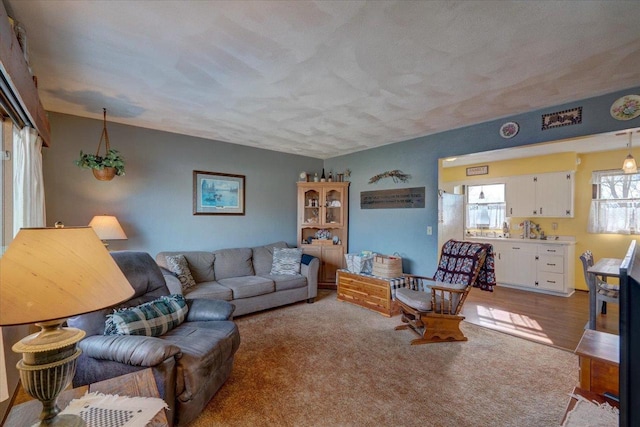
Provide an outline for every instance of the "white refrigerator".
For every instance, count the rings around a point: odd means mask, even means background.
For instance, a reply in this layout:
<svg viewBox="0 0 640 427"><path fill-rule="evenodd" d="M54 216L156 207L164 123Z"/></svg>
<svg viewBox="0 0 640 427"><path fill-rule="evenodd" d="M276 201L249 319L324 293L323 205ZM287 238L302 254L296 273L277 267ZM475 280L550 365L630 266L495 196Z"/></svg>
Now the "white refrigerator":
<svg viewBox="0 0 640 427"><path fill-rule="evenodd" d="M450 239L464 240L464 195L447 193L442 191L439 193L438 206L438 246L439 250L446 241Z"/></svg>

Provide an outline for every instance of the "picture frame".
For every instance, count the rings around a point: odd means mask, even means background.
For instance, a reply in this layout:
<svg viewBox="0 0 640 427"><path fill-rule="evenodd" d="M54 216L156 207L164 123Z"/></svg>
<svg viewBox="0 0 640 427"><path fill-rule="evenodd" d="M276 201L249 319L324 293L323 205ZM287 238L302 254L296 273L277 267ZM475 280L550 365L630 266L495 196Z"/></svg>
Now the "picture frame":
<svg viewBox="0 0 640 427"><path fill-rule="evenodd" d="M245 215L245 175L240 175L193 170L193 215Z"/></svg>
<svg viewBox="0 0 640 427"><path fill-rule="evenodd" d="M541 130L546 130L557 127L565 126L574 125L582 123L582 106L575 108L542 115L542 125Z"/></svg>

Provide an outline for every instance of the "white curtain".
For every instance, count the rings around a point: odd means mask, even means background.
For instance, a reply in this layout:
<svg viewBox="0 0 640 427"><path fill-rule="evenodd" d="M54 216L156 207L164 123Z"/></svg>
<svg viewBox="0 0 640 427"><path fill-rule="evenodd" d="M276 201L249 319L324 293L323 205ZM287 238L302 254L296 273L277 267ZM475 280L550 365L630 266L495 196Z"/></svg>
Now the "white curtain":
<svg viewBox="0 0 640 427"><path fill-rule="evenodd" d="M505 203L473 204L467 204L466 227L469 228L480 228L481 225L490 229L501 229L505 220L506 214L506 207Z"/></svg>
<svg viewBox="0 0 640 427"><path fill-rule="evenodd" d="M640 234L640 174L625 174L618 170L594 171L592 175L592 184L597 188L591 202L589 215L588 232L593 233L618 234Z"/></svg>
<svg viewBox="0 0 640 427"><path fill-rule="evenodd" d="M13 203L14 211L13 223L14 227L14 237L21 228L28 227L45 227L45 206L42 164L42 140L34 128L26 127L19 131L14 127L13 143L14 167Z"/></svg>

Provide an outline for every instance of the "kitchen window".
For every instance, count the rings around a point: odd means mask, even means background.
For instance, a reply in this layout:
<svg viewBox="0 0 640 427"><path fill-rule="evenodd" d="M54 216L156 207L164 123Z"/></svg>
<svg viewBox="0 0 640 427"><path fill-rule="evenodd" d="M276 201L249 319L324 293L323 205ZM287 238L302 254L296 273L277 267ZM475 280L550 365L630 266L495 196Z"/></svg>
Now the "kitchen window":
<svg viewBox="0 0 640 427"><path fill-rule="evenodd" d="M501 229L506 216L505 188L505 184L491 184L487 185L467 185L467 192L466 217L466 229Z"/></svg>
<svg viewBox="0 0 640 427"><path fill-rule="evenodd" d="M610 170L606 171L593 171L592 176L592 198L589 217L588 232L593 233L618 234L640 234L640 173L625 174L620 170Z"/></svg>

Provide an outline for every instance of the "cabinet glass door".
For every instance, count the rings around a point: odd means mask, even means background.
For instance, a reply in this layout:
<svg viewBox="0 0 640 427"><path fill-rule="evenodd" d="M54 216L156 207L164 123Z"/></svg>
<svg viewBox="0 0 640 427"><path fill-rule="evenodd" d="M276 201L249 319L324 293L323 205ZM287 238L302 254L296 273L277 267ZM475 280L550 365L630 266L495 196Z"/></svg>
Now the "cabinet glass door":
<svg viewBox="0 0 640 427"><path fill-rule="evenodd" d="M304 192L304 206L303 225L319 225L321 220L320 213L320 193L314 189L310 189Z"/></svg>
<svg viewBox="0 0 640 427"><path fill-rule="evenodd" d="M327 188L325 191L325 216L324 221L325 225L339 227L343 225L343 214L342 216L343 208L342 204L343 202L343 191L339 188Z"/></svg>

